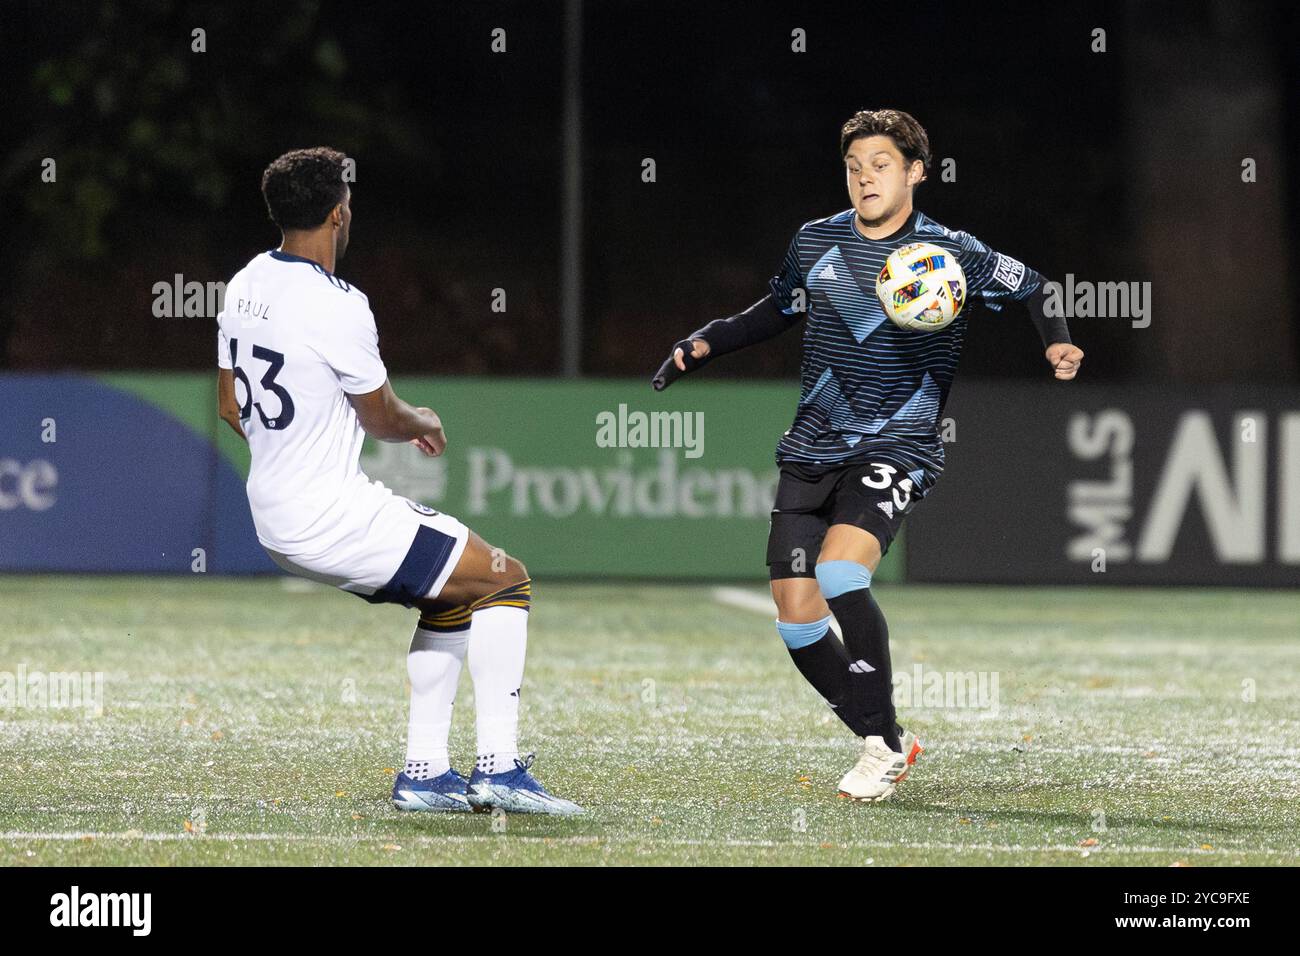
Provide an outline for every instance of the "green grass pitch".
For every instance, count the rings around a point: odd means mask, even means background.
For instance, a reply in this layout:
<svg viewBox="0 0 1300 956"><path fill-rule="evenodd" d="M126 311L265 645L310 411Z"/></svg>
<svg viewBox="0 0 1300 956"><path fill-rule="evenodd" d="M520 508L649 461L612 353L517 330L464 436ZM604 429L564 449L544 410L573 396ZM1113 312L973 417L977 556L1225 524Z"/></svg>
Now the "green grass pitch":
<svg viewBox="0 0 1300 956"><path fill-rule="evenodd" d="M877 592L891 624L896 672L981 672L998 675L997 707L901 707L900 719L922 735L928 751L889 804L853 804L837 799L835 783L855 757L854 742L794 670L753 587L748 608L711 587L536 582L521 738L547 786L588 806L585 819L400 814L387 802L394 767L401 767L406 715L404 656L414 613L279 579L0 577L0 672L101 671L105 677L103 715L29 706L0 708L0 851L2 864L738 864L1293 865L1300 861L1299 593L1191 590L1013 589L884 585ZM453 733L453 760L467 770L473 759L472 685L465 673Z"/></svg>

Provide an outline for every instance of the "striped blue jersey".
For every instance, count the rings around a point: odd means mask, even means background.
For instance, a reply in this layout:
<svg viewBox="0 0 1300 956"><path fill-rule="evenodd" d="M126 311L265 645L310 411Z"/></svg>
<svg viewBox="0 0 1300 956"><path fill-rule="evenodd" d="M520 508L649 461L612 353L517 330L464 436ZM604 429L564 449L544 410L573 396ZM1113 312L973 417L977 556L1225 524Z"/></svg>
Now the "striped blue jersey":
<svg viewBox="0 0 1300 956"><path fill-rule="evenodd" d="M913 477L923 490L936 480L943 467L943 445L939 435L939 421L955 374L972 301L979 298L989 308L1000 309L1007 300L1024 301L1042 284L1042 277L1014 259L994 251L968 233L950 230L916 211L898 232L883 240L866 239L855 229L853 209L803 225L792 240L779 273L769 282L773 298L788 316L806 307L799 407L794 422L777 445L777 463L828 467L878 457L921 465ZM906 243L929 242L954 254L967 279L967 303L956 319L943 330L925 333L901 329L888 320L875 293L875 282L889 254Z"/></svg>

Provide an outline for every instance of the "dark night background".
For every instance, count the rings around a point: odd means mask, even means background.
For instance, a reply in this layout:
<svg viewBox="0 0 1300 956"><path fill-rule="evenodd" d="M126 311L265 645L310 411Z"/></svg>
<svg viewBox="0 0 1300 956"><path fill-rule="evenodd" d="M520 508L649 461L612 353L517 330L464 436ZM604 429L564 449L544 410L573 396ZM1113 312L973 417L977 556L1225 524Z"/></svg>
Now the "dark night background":
<svg viewBox="0 0 1300 956"><path fill-rule="evenodd" d="M857 109L893 106L912 112L928 128L936 163L915 201L922 210L1055 278L1153 282L1153 327L1134 331L1124 319L1074 319L1074 338L1088 352L1085 375L1105 381L1300 381L1296 294L1299 17L1291 4L1173 3L861 5L586 1L583 12L584 374L649 376L677 337L759 298L797 226L847 207L837 143L839 125ZM0 369L212 368L215 349L212 319L154 319L152 285L182 272L187 280L226 280L251 256L278 243L257 188L262 167L285 149L328 143L357 158L352 245L338 272L370 294L390 370L413 373L559 374L564 3L141 2L6 2L0 8L7 127L0 165L8 212L0 274ZM1045 376L1035 331L1018 308L972 328L962 366L966 376ZM799 357L793 335L711 367L709 375L794 375ZM43 157L58 161L58 183L39 181ZM1257 159L1258 183L1241 182L1242 158ZM791 29L807 30L808 53L791 52ZM492 28L506 29L508 53L490 51ZM642 158L656 159L657 183L640 181ZM939 161L956 159L957 182L941 182ZM207 53L190 52L193 28L206 29ZM506 289L508 311L491 312L491 290ZM1095 27L1106 29L1107 52L1090 52Z"/></svg>

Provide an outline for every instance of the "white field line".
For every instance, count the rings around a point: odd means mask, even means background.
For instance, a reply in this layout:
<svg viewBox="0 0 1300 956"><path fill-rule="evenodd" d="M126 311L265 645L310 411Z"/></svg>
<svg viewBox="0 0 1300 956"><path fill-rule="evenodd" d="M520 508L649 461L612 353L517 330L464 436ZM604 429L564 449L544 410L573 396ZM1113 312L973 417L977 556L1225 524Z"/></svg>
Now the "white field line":
<svg viewBox="0 0 1300 956"><path fill-rule="evenodd" d="M739 588L729 587L714 588L713 597L718 603L767 615L771 620L776 620L777 608L770 596ZM842 636L838 624L833 618L829 626L837 636Z"/></svg>
<svg viewBox="0 0 1300 956"><path fill-rule="evenodd" d="M0 842L35 841L82 842L86 841L209 842L233 844L248 842L362 846L367 844L382 843L428 846L505 842L576 846L580 845L760 848L783 849L820 846L820 841L804 841L673 839L589 836L548 837L499 834L469 835L461 834L433 835L398 833L375 836L314 835L295 833L226 833L194 835L185 833L107 832L64 832L0 831ZM1101 846L1082 848L1076 845L964 844L945 842L896 840L892 841L852 841L832 844L835 849L907 849L964 852L1058 852L1093 855L1163 853L1178 856L1247 853L1300 858L1300 851L1257 848L1222 847L1211 850L1185 847Z"/></svg>

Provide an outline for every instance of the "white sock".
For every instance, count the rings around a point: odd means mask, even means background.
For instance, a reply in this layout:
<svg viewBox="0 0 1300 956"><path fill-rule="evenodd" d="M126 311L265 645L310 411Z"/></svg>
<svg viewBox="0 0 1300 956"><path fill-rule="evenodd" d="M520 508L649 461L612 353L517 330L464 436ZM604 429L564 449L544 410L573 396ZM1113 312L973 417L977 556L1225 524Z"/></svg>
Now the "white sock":
<svg viewBox="0 0 1300 956"><path fill-rule="evenodd" d="M477 755L476 768L488 774L511 770L518 755L517 733L520 689L523 676L526 650L528 611L522 608L505 606L492 606L473 612L470 634L469 667L474 684L476 707Z"/></svg>
<svg viewBox="0 0 1300 956"><path fill-rule="evenodd" d="M439 776L449 770L448 739L452 717L452 711L462 664L466 654L469 631L442 632L416 627L408 654L407 666L411 687L410 709L405 772L413 779L420 780Z"/></svg>

